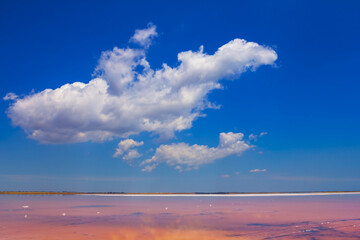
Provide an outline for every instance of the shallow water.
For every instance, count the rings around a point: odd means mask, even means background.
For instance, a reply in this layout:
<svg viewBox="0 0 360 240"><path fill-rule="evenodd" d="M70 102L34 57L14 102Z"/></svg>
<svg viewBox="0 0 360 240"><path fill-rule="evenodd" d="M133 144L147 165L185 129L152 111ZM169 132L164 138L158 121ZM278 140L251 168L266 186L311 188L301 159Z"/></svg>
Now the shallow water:
<svg viewBox="0 0 360 240"><path fill-rule="evenodd" d="M143 197L137 197L121 196L117 197L101 196L52 196L44 195L40 196L32 195L0 195L0 239L43 240L79 240L83 239L110 240L138 240L142 239L161 240L180 240L194 239L198 240L247 239L349 239L360 239L360 195L309 196L253 197L157 197L153 196Z"/></svg>

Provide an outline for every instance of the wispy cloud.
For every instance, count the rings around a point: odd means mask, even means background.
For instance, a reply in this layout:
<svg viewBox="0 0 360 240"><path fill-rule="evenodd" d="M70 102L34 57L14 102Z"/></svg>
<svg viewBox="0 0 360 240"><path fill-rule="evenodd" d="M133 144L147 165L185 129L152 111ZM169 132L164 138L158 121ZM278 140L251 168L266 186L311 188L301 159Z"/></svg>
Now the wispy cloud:
<svg viewBox="0 0 360 240"><path fill-rule="evenodd" d="M258 135L261 137L269 133L267 132L262 132Z"/></svg>
<svg viewBox="0 0 360 240"><path fill-rule="evenodd" d="M3 100L7 101L10 100L15 100L19 97L17 95L11 92L7 93L3 98Z"/></svg>
<svg viewBox="0 0 360 240"><path fill-rule="evenodd" d="M267 172L267 169L254 169L249 171L251 173L256 173Z"/></svg>
<svg viewBox="0 0 360 240"><path fill-rule="evenodd" d="M251 141L255 141L255 143L258 139L258 138L263 136L269 133L267 132L262 132L258 135L254 134L253 133L249 135L249 140Z"/></svg>

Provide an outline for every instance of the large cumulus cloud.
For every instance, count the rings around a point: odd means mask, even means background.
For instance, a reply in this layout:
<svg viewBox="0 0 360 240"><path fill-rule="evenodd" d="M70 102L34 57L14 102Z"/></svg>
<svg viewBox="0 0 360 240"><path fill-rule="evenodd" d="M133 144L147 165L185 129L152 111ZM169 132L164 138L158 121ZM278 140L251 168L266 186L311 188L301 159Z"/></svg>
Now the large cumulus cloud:
<svg viewBox="0 0 360 240"><path fill-rule="evenodd" d="M48 89L22 97L5 98L12 101L7 113L13 124L22 128L28 133L29 137L44 143L70 143L90 141L103 141L117 137L124 138L144 132L152 132L164 137L172 137L176 131L180 131L191 128L193 121L201 115L202 110L213 106L207 100L207 96L212 90L221 88L220 80L238 78L240 74L249 69L253 70L262 65L272 65L277 58L277 54L271 48L241 39L235 39L222 46L213 54L204 53L202 47L197 51L185 51L178 54L179 63L175 68L164 64L161 69L153 70L146 58L146 49L150 44L153 37L157 35L155 25L149 25L148 29L138 30L131 40L140 44L141 48L116 48L102 53L96 72L96 77L87 83L77 82L67 84L55 89Z"/></svg>

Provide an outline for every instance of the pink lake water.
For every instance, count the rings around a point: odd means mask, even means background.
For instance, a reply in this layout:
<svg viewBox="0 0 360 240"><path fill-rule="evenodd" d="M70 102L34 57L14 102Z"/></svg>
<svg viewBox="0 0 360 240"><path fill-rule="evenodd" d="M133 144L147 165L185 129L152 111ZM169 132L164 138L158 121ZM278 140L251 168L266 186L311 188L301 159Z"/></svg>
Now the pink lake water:
<svg viewBox="0 0 360 240"><path fill-rule="evenodd" d="M150 196L146 197L112 196L88 196L74 195L70 196L26 195L0 195L0 240L15 239L28 240L32 239L39 240L80 240L85 239L108 240L173 240L185 240L192 239L201 240L250 239L307 239L312 240L321 239L360 239L360 195L307 196L225 197L206 197L202 196L194 197L163 197Z"/></svg>

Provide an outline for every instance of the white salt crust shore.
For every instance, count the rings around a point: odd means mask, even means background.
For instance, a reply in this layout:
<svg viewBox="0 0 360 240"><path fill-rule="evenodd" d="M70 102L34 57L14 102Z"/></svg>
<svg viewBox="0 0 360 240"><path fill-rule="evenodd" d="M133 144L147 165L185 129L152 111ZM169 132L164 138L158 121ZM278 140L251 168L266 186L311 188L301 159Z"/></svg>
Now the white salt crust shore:
<svg viewBox="0 0 360 240"><path fill-rule="evenodd" d="M252 193L240 194L242 193L236 194L80 194L83 196L93 196L114 197L271 197L294 196L316 196L339 195L359 195L360 193L360 192L328 192L330 193L324 192L320 192L318 193L258 193L250 194Z"/></svg>

